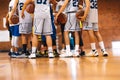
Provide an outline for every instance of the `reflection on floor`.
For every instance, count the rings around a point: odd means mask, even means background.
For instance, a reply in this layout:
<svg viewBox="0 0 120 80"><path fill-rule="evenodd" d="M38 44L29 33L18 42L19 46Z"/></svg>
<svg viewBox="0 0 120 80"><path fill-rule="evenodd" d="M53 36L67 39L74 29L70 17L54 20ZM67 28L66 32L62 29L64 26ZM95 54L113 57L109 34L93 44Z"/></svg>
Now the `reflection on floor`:
<svg viewBox="0 0 120 80"><path fill-rule="evenodd" d="M101 53L100 55L100 49L99 51L98 49L100 56L98 57L90 57L68 58L52 58L54 59L44 58L31 59L23 58L19 59L15 58L8 58L10 57L6 54L8 53L0 53L0 80L119 80L120 78L120 51L118 50L119 51L115 53L113 52L117 50L111 51L114 49L110 50L112 49L106 51L110 52L108 57L103 57ZM86 50L86 52L89 52L89 50Z"/></svg>

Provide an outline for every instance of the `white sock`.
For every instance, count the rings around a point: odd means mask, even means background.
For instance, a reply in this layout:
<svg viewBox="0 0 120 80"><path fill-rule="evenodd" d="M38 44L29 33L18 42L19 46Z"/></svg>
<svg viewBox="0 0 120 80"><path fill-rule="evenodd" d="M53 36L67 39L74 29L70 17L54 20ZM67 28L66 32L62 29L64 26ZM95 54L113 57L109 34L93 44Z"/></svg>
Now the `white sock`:
<svg viewBox="0 0 120 80"><path fill-rule="evenodd" d="M66 45L66 51L70 52L70 45Z"/></svg>
<svg viewBox="0 0 120 80"><path fill-rule="evenodd" d="M95 43L91 43L91 46L92 50L96 50L96 46Z"/></svg>
<svg viewBox="0 0 120 80"><path fill-rule="evenodd" d="M99 45L101 49L101 50L105 51L104 42L102 40L100 43L99 41Z"/></svg>
<svg viewBox="0 0 120 80"><path fill-rule="evenodd" d="M53 51L52 47L48 47L48 52L53 52Z"/></svg>
<svg viewBox="0 0 120 80"><path fill-rule="evenodd" d="M19 37L14 37L14 47L19 47L18 43L19 39Z"/></svg>
<svg viewBox="0 0 120 80"><path fill-rule="evenodd" d="M13 49L11 47L10 52L13 52Z"/></svg>
<svg viewBox="0 0 120 80"><path fill-rule="evenodd" d="M32 53L36 53L37 48L36 47L32 47Z"/></svg>
<svg viewBox="0 0 120 80"><path fill-rule="evenodd" d="M79 49L79 45L75 45L75 51L78 51Z"/></svg>

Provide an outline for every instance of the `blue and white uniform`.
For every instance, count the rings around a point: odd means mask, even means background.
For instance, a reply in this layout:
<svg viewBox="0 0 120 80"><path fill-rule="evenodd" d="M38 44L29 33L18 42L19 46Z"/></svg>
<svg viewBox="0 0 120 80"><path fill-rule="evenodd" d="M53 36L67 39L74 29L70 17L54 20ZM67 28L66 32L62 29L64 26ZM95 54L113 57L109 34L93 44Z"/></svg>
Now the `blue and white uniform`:
<svg viewBox="0 0 120 80"><path fill-rule="evenodd" d="M50 12L50 5L49 0L35 0L35 5L34 20L34 34L39 35L49 35L53 34L52 29L51 17Z"/></svg>
<svg viewBox="0 0 120 80"><path fill-rule="evenodd" d="M98 9L97 0L90 0L90 10L85 22L84 22L83 26L83 30L91 30L98 31Z"/></svg>
<svg viewBox="0 0 120 80"><path fill-rule="evenodd" d="M70 0L65 10L65 12L67 15L67 21L65 25L65 29L63 30L68 31L80 31L79 22L78 20L77 22L77 19L75 15L76 15L76 11L78 10L78 0Z"/></svg>
<svg viewBox="0 0 120 80"><path fill-rule="evenodd" d="M19 32L22 34L28 34L32 33L32 18L30 14L25 11L24 10L25 17L23 19L21 16L22 9L24 4L26 0L20 0L18 1L18 5L19 17L19 24L20 22Z"/></svg>

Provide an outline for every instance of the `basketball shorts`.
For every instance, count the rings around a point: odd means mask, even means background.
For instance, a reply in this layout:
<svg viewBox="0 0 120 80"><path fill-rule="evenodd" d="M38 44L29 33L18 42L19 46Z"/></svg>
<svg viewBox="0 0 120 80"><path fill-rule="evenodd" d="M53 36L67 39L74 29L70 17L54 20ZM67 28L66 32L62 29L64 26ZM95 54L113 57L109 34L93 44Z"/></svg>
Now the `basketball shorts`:
<svg viewBox="0 0 120 80"><path fill-rule="evenodd" d="M14 26L10 26L10 30L12 34L12 36L20 36L19 29L19 25L12 25Z"/></svg>
<svg viewBox="0 0 120 80"><path fill-rule="evenodd" d="M49 35L53 34L52 29L52 27L51 18L43 18L45 19L41 18L35 18L34 21L34 34L39 35Z"/></svg>
<svg viewBox="0 0 120 80"><path fill-rule="evenodd" d="M28 34L32 33L32 23L20 23L19 28L19 33L22 34Z"/></svg>
<svg viewBox="0 0 120 80"><path fill-rule="evenodd" d="M75 15L77 14L75 13L67 13L67 21L65 25L64 31L80 31L80 29L79 24L80 26L79 21L77 21L77 19Z"/></svg>
<svg viewBox="0 0 120 80"><path fill-rule="evenodd" d="M98 31L98 23L86 22L84 22L83 25L83 30L89 30Z"/></svg>

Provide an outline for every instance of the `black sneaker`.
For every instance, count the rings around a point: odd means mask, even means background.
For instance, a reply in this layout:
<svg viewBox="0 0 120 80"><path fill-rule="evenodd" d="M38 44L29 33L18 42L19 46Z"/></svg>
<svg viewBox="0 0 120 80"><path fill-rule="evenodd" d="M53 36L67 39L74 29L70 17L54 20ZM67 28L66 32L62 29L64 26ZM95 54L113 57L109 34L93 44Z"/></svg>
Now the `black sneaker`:
<svg viewBox="0 0 120 80"><path fill-rule="evenodd" d="M53 52L55 56L55 57L59 57L59 55L56 49L54 49Z"/></svg>
<svg viewBox="0 0 120 80"><path fill-rule="evenodd" d="M81 51L83 52L80 52L80 56L85 56L85 51Z"/></svg>

